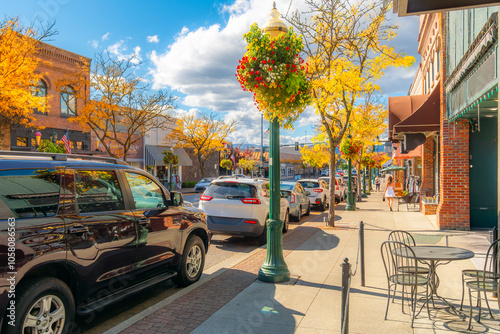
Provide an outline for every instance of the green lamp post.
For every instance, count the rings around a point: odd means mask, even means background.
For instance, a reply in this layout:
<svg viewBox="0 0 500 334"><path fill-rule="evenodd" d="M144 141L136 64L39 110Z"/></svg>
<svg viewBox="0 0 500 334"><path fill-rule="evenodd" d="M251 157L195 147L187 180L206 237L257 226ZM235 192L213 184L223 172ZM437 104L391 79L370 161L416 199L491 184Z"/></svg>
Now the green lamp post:
<svg viewBox="0 0 500 334"><path fill-rule="evenodd" d="M345 209L345 211L355 211L356 209L355 200L352 187L352 160L350 156L349 155L348 164L348 192L347 201ZM350 139L352 138L351 133L346 136Z"/></svg>
<svg viewBox="0 0 500 334"><path fill-rule="evenodd" d="M281 199L280 188L280 141L279 139L280 127L278 119L275 116L270 122L270 153L269 162L270 196L269 218L266 223L267 227L267 253L266 258L259 271L259 280L266 282L271 282L276 283L289 281L290 277L290 273L283 257L283 244L282 233L283 221L280 220L280 203ZM271 10L270 17L263 29L265 33L270 35L271 39L287 31L287 27L279 17L279 13L276 8L275 3L273 3L274 8Z"/></svg>
<svg viewBox="0 0 500 334"><path fill-rule="evenodd" d="M366 190L366 174L367 170L365 166L363 169L363 175L362 182L363 184L361 196L362 198L366 198L367 197Z"/></svg>

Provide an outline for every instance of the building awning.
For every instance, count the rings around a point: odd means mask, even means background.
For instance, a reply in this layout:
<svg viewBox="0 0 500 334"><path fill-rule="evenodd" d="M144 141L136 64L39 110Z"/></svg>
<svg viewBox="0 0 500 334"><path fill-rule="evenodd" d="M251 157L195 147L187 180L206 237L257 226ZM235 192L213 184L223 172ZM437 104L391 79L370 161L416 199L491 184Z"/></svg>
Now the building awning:
<svg viewBox="0 0 500 334"><path fill-rule="evenodd" d="M162 152L170 150L170 147L164 146L146 145L145 150L145 162L146 166L163 166L167 165L163 162L164 153ZM179 157L179 161L178 165L183 166L191 166L193 165L192 161L189 156L183 148L178 148L180 149L175 149L173 153Z"/></svg>
<svg viewBox="0 0 500 334"><path fill-rule="evenodd" d="M431 93L426 99L424 103L417 109L400 122L394 125L393 130L393 137L395 134L412 133L421 133L439 131L440 127L440 84L438 83Z"/></svg>
<svg viewBox="0 0 500 334"><path fill-rule="evenodd" d="M404 120L419 108L427 99L428 95L409 95L411 96L388 97L389 131L389 140L392 140L394 128L394 126Z"/></svg>
<svg viewBox="0 0 500 334"><path fill-rule="evenodd" d="M421 157L422 155L422 145L419 145L418 147L411 151L407 153L403 154L397 152L394 158L395 159L410 159L414 157Z"/></svg>

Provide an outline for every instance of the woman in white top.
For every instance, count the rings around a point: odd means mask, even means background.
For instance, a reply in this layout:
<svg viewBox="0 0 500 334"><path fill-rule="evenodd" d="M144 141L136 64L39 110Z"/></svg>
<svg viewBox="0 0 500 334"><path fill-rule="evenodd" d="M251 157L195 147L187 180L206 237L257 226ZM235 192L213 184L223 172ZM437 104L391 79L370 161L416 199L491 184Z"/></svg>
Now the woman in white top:
<svg viewBox="0 0 500 334"><path fill-rule="evenodd" d="M392 203L393 199L395 196L394 190L394 186L393 177L389 175L385 190L385 194L384 195L387 200L390 210L391 212L392 210Z"/></svg>

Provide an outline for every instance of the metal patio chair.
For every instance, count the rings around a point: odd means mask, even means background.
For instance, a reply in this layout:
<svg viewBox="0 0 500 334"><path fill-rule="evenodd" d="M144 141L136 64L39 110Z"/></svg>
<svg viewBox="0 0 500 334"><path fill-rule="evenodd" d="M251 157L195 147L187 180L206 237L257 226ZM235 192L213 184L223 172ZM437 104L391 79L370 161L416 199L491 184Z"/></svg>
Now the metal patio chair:
<svg viewBox="0 0 500 334"><path fill-rule="evenodd" d="M388 240L403 243L410 247L415 246L416 246L416 243L413 237L409 232L402 230L394 230L389 234L388 239ZM417 266L417 273L425 275L430 273L430 270L428 266ZM410 271L414 269L413 267L409 267L405 268L401 267L397 269L400 271Z"/></svg>
<svg viewBox="0 0 500 334"><path fill-rule="evenodd" d="M490 316L494 318L487 298L487 292L492 293L499 292L499 283L500 275L498 274L499 264L499 258L498 253L500 249L500 239L496 239L490 246L487 253L484 268L483 270L472 269L464 270L462 272L462 301L460 310L462 310L464 297L464 284L466 285L469 291L470 313L469 325L468 330L471 330L472 312L472 290L477 291L478 307L479 307L478 322L481 320L481 292L483 292ZM499 310L500 308L500 298L497 299Z"/></svg>
<svg viewBox="0 0 500 334"><path fill-rule="evenodd" d="M430 279L429 274L422 275L418 273L417 266L418 262L411 247L403 243L395 241L384 241L381 246L381 252L387 277L388 291L388 297L386 311L384 320L387 320L388 309L391 297L391 292L393 289L395 295L397 291L397 286L400 285L404 288L410 286L410 304L412 316L411 326L412 328L416 314L416 310L418 291L418 287L425 287L425 300L427 307L427 312L430 319L430 313L428 300L429 284ZM402 294L402 310L404 314L404 294ZM413 268L410 270L402 271L398 268Z"/></svg>

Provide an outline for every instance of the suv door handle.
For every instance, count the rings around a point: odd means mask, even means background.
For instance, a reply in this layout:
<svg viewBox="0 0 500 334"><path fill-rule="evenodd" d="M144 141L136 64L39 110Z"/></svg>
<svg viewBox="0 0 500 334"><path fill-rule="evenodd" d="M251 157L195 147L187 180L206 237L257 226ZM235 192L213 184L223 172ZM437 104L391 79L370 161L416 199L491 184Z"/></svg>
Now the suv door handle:
<svg viewBox="0 0 500 334"><path fill-rule="evenodd" d="M137 220L139 225L145 227L149 226L150 224L150 219L148 218L140 218Z"/></svg>
<svg viewBox="0 0 500 334"><path fill-rule="evenodd" d="M88 233L89 231L88 227L81 226L77 226L68 229L68 233L73 234L79 234Z"/></svg>

